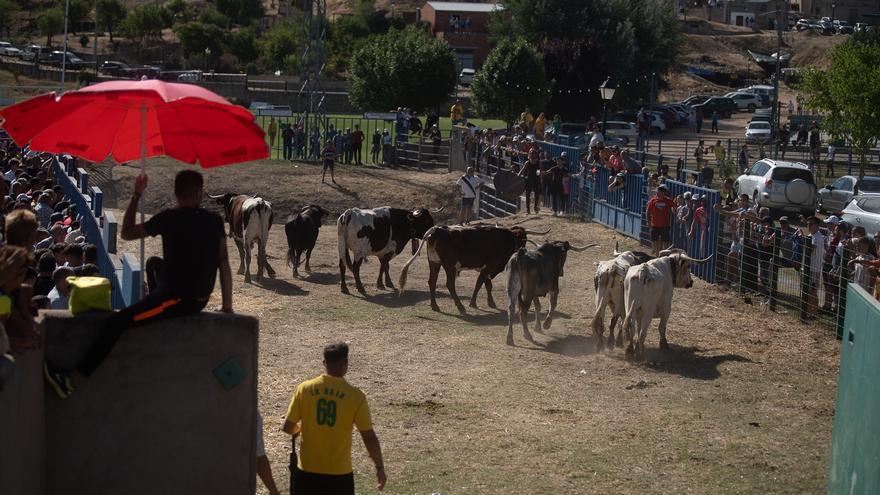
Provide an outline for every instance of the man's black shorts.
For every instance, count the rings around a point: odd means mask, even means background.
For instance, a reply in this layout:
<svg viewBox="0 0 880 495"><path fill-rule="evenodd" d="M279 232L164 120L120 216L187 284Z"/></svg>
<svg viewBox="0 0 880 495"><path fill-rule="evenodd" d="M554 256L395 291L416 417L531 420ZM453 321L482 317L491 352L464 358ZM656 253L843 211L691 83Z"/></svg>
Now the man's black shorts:
<svg viewBox="0 0 880 495"><path fill-rule="evenodd" d="M294 475L292 495L355 495L353 474L349 473L344 475L330 475L313 473L302 471L296 466Z"/></svg>
<svg viewBox="0 0 880 495"><path fill-rule="evenodd" d="M324 160L323 169L324 171L329 170L333 171L334 167L334 161L332 160Z"/></svg>
<svg viewBox="0 0 880 495"><path fill-rule="evenodd" d="M464 208L473 208L474 204L475 198L463 198L465 197L461 198L461 207Z"/></svg>
<svg viewBox="0 0 880 495"><path fill-rule="evenodd" d="M651 241L659 241L668 242L670 238L670 227L651 227L650 235Z"/></svg>

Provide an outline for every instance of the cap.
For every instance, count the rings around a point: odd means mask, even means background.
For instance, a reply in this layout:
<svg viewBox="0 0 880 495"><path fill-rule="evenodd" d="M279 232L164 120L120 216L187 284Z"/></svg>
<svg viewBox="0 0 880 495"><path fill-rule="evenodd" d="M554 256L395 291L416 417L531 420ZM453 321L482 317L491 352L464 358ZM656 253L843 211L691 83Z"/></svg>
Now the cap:
<svg viewBox="0 0 880 495"><path fill-rule="evenodd" d="M701 195L699 194L693 194L692 196L692 200L697 201L701 199Z"/></svg>
<svg viewBox="0 0 880 495"><path fill-rule="evenodd" d="M657 188L658 191L661 190L665 192L667 191L667 188L665 184L660 184Z"/></svg>
<svg viewBox="0 0 880 495"><path fill-rule="evenodd" d="M567 158L568 155L567 152L563 151L560 156L560 158Z"/></svg>
<svg viewBox="0 0 880 495"><path fill-rule="evenodd" d="M764 216L762 219L762 223L765 224L773 224L773 218L770 216Z"/></svg>
<svg viewBox="0 0 880 495"><path fill-rule="evenodd" d="M31 201L31 197L24 193L20 193L16 198L16 201Z"/></svg>
<svg viewBox="0 0 880 495"><path fill-rule="evenodd" d="M831 225L835 225L835 226L839 224L841 220L838 216L834 215L832 215L826 219L826 223Z"/></svg>
<svg viewBox="0 0 880 495"><path fill-rule="evenodd" d="M780 223L789 223L790 221L789 217L785 216L783 216L779 218Z"/></svg>
<svg viewBox="0 0 880 495"><path fill-rule="evenodd" d="M692 193L689 191L687 191L683 193L683 197L686 198L692 198Z"/></svg>

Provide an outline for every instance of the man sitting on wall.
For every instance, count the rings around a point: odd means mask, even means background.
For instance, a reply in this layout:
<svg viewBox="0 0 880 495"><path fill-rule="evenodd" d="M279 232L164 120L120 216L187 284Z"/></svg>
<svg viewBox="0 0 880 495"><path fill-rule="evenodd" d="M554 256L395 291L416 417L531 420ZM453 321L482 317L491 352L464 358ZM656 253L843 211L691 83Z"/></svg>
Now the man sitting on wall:
<svg viewBox="0 0 880 495"><path fill-rule="evenodd" d="M136 178L135 192L125 213L121 233L122 239L131 240L158 235L162 235L164 260L158 288L137 303L110 316L74 372L60 369L47 361L44 369L46 379L60 397L65 398L74 392L74 383L92 374L109 354L118 339L126 329L165 319L198 313L208 304L219 268L222 294L222 312L232 313L232 281L228 258L223 220L216 214L199 207L203 197L203 178L197 171L185 170L178 173L175 180L174 191L178 204L177 208L162 211L143 224L135 224L135 216L139 199L147 185L147 177L142 175Z"/></svg>

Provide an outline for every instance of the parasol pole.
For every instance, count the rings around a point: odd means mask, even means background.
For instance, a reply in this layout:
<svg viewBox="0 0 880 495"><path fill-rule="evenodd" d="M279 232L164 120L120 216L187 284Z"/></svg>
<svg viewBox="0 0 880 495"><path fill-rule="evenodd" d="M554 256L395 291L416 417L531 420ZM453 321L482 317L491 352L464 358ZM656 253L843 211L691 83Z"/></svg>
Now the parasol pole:
<svg viewBox="0 0 880 495"><path fill-rule="evenodd" d="M141 119L141 147L140 174L145 176L146 140L145 132L147 108L145 104L140 107ZM140 299L143 299L143 288L146 274L144 270L145 260L145 240L142 236L140 240L140 269L141 279L139 285L139 293ZM142 225L145 223L144 216L144 198L142 194L139 201L140 221Z"/></svg>

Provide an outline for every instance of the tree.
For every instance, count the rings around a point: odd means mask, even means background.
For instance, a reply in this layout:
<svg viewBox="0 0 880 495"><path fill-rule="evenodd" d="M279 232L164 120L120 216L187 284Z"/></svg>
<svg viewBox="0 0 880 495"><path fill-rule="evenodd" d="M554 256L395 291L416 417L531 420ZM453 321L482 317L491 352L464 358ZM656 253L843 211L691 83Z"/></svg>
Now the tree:
<svg viewBox="0 0 880 495"><path fill-rule="evenodd" d="M228 29L231 23L229 17L214 8L209 8L204 10L199 17L199 22L216 26L222 29Z"/></svg>
<svg viewBox="0 0 880 495"><path fill-rule="evenodd" d="M194 54L198 56L204 53L206 49L210 49L212 57L218 57L222 55L225 49L224 42L226 34L224 30L219 27L212 24L205 24L200 22L190 21L190 22L174 24L173 30L175 34L180 41L182 50L188 56Z"/></svg>
<svg viewBox="0 0 880 495"><path fill-rule="evenodd" d="M524 39L520 38L515 40L505 39L501 40L488 56L482 68L476 73L472 85L475 109L480 116L500 118L509 124L514 123L524 108L541 109L549 99L552 86L547 80L544 71L544 63L540 54Z"/></svg>
<svg viewBox="0 0 880 495"><path fill-rule="evenodd" d="M110 42L113 43L113 33L114 29L119 23L125 19L127 12L125 5L119 0L97 0L96 5L96 12L99 25L103 26L108 31Z"/></svg>
<svg viewBox="0 0 880 495"><path fill-rule="evenodd" d="M218 10L238 25L249 25L253 20L261 18L264 14L264 9L262 0L212 0Z"/></svg>
<svg viewBox="0 0 880 495"><path fill-rule="evenodd" d="M656 74L657 85L663 86L663 77L676 62L681 45L680 22L670 0L592 0L588 2L573 2L569 0L503 0L504 11L494 15L491 27L496 40L522 37L537 47L543 57L546 77L557 82L558 91L553 93L548 107L555 113L575 115L582 119L590 112L598 111L603 105L596 89L609 75L618 83L618 92L614 99L629 100L648 99L652 72Z"/></svg>
<svg viewBox="0 0 880 495"><path fill-rule="evenodd" d="M63 32L64 24L64 13L61 7L55 7L42 12L37 16L36 23L41 34L47 37L47 46L52 46L52 37Z"/></svg>
<svg viewBox="0 0 880 495"><path fill-rule="evenodd" d="M171 17L173 23L182 22L187 22L193 20L197 17L197 13L193 5L183 0L170 0L163 5Z"/></svg>
<svg viewBox="0 0 880 495"><path fill-rule="evenodd" d="M256 39L255 30L251 27L242 28L230 35L229 40L229 48L231 53L238 59L241 64L247 64L256 60L259 56L259 46Z"/></svg>
<svg viewBox="0 0 880 495"><path fill-rule="evenodd" d="M0 12L4 12L0 19L0 30L5 31L7 37L11 37L11 32L14 22L18 15L19 9L19 5L12 0L0 0Z"/></svg>
<svg viewBox="0 0 880 495"><path fill-rule="evenodd" d="M295 70L297 65L297 58L300 32L293 23L287 22L275 25L269 30L264 33L259 43L262 54L271 68L276 70L283 69L291 72Z"/></svg>
<svg viewBox="0 0 880 495"><path fill-rule="evenodd" d="M89 15L92 9L92 3L85 0L69 0L68 17L68 26L70 31L75 34L79 29L80 24L89 18Z"/></svg>
<svg viewBox="0 0 880 495"><path fill-rule="evenodd" d="M151 45L162 40L162 31L166 26L168 15L164 8L153 5L146 5L129 11L125 18L120 24L118 30L121 34L131 40L140 48Z"/></svg>
<svg viewBox="0 0 880 495"><path fill-rule="evenodd" d="M392 30L383 35L371 36L362 47L353 54L350 67L350 100L356 106L365 110L382 110L402 106L419 111L435 108L445 102L454 89L456 77L456 65L455 54L446 42L433 37L423 31L411 27L400 31Z"/></svg>
<svg viewBox="0 0 880 495"><path fill-rule="evenodd" d="M859 157L859 177L863 179L868 155L872 146L880 136L880 116L877 111L880 106L880 43L860 43L854 39L835 48L831 55L831 67L825 72L814 69L807 71L803 78L799 88L805 95L807 107L818 110L824 114L823 125L833 136L845 138Z"/></svg>

